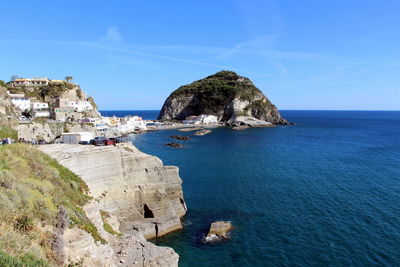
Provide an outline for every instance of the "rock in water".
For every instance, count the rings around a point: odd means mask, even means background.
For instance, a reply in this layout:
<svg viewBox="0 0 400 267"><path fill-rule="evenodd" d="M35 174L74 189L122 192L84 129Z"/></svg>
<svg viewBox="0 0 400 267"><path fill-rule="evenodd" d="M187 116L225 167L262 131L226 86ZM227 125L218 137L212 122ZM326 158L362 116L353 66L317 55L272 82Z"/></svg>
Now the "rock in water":
<svg viewBox="0 0 400 267"><path fill-rule="evenodd" d="M223 240L228 238L229 237L228 234L231 229L232 229L232 225L231 222L227 221L216 221L218 222L213 222L210 227L209 233L207 235L205 239L206 242L210 242Z"/></svg>
<svg viewBox="0 0 400 267"><path fill-rule="evenodd" d="M186 141L190 139L188 136L174 135L175 136L171 136L169 137L177 140Z"/></svg>
<svg viewBox="0 0 400 267"><path fill-rule="evenodd" d="M236 122L236 118L240 117L251 118L277 125L288 124L288 122L282 117L277 109L265 96L248 78L240 76L234 72L230 71L222 71L187 85L182 86L173 92L166 100L157 119L164 120L170 120L174 119L183 120L188 116L205 114L216 115L219 121L229 124L241 124L247 122Z"/></svg>
<svg viewBox="0 0 400 267"><path fill-rule="evenodd" d="M198 127L189 127L187 128L183 128L177 130L180 132L188 132L201 130L204 128Z"/></svg>
<svg viewBox="0 0 400 267"><path fill-rule="evenodd" d="M172 142L171 142L164 145L169 146L175 148L181 148L184 146L178 143Z"/></svg>
<svg viewBox="0 0 400 267"><path fill-rule="evenodd" d="M211 133L211 130L200 130L202 131L198 131L193 134L193 135L198 136L203 136L207 134Z"/></svg>

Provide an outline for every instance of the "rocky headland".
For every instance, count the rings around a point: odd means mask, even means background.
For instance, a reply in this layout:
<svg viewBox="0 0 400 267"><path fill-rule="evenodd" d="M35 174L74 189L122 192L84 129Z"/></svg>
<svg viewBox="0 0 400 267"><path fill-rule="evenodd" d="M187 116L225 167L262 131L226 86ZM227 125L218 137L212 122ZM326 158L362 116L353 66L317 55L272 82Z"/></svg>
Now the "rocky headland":
<svg viewBox="0 0 400 267"><path fill-rule="evenodd" d="M100 234L107 240L107 244L97 244L89 234L77 228L68 229L64 236L66 247L66 258L70 258L72 262L84 261L86 267L96 264L103 266L177 266L179 256L172 249L158 247L146 241L146 239L158 237L182 228L181 219L186 214L186 205L183 197L182 186L182 181L179 176L177 167L164 166L161 160L156 157L141 152L131 144L120 144L115 147L101 147L74 145L52 145L42 146L41 150L81 177L86 184L93 199L84 209L89 218L100 230ZM104 230L105 219L110 228L116 231L114 235ZM120 233L124 237L119 237L116 233Z"/></svg>
<svg viewBox="0 0 400 267"><path fill-rule="evenodd" d="M252 127L258 126L279 125L283 125L290 124L280 114L277 108L270 101L248 78L240 76L234 72L230 71L220 71L208 77L180 87L170 94L166 100L160 112L158 120L184 120L190 116L196 116L204 114L217 116L218 121L230 126L248 125Z"/></svg>

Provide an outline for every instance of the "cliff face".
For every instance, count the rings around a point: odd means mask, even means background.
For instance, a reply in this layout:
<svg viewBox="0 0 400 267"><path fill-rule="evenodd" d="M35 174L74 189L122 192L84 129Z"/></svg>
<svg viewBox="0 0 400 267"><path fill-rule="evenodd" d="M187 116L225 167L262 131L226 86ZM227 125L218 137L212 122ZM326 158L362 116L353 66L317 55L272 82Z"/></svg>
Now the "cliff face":
<svg viewBox="0 0 400 267"><path fill-rule="evenodd" d="M5 87L0 86L0 117L5 117L9 116L17 118L17 117L21 115L21 112L16 108L15 108L10 99L8 95L7 90Z"/></svg>
<svg viewBox="0 0 400 267"><path fill-rule="evenodd" d="M252 118L272 124L289 124L286 120L282 118L278 110L260 90L254 86L248 78L240 76L233 72L229 71L222 71L187 85L182 86L173 92L166 100L157 119L164 120L169 120L174 119L183 120L187 117L192 115L209 114L216 115L220 121L235 124L239 118L251 119Z"/></svg>
<svg viewBox="0 0 400 267"><path fill-rule="evenodd" d="M122 144L116 147L101 147L74 145L53 145L43 146L42 150L81 177L89 187L90 193L99 203L99 208L117 218L116 225L118 230L123 233L131 233L138 230L146 238L151 238L163 235L172 231L182 228L180 218L186 214L186 208L181 187L182 181L178 174L178 167L163 166L162 161L156 157L143 153L130 144Z"/></svg>
<svg viewBox="0 0 400 267"><path fill-rule="evenodd" d="M66 258L73 262L83 261L85 266L178 266L179 257L171 248L157 247L145 239L161 236L183 227L180 218L186 214L186 205L184 201L182 189L182 181L179 176L177 167L164 166L160 159L141 152L131 144L119 144L115 147L102 147L75 145L57 145L41 146L41 150L81 177L88 186L93 200L84 207L84 211L97 228L108 244L96 244L90 234L77 228L67 229L64 238ZM104 219L116 231L122 233L124 237L117 237L104 230ZM107 213L107 218L102 217L102 213Z"/></svg>

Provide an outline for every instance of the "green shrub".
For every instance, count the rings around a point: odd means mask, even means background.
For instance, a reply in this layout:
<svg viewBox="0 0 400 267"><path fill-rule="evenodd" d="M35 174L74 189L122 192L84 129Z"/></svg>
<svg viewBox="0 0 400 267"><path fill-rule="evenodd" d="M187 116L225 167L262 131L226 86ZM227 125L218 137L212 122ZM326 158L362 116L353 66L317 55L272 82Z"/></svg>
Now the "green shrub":
<svg viewBox="0 0 400 267"><path fill-rule="evenodd" d="M111 217L110 216L109 213L103 210L100 210L100 212L103 222L103 226L104 230L113 235L118 236L122 236L122 234L114 230L111 225L107 222L107 219Z"/></svg>
<svg viewBox="0 0 400 267"><path fill-rule="evenodd" d="M16 257L9 255L5 253L0 250L0 266L5 267L45 267L50 265L45 260L39 259L30 254L24 254L24 255L20 257Z"/></svg>

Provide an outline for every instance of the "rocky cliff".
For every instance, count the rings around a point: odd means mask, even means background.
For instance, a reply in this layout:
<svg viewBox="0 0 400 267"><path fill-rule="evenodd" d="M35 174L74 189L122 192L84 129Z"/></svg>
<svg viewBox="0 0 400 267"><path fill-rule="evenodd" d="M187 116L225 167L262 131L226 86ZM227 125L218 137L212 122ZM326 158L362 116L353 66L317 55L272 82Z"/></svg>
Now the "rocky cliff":
<svg viewBox="0 0 400 267"><path fill-rule="evenodd" d="M0 86L0 118L9 117L13 117L17 118L22 113L16 108L15 108L10 99L6 88L2 86Z"/></svg>
<svg viewBox="0 0 400 267"><path fill-rule="evenodd" d="M215 74L194 82L180 87L171 94L166 100L157 119L164 120L169 120L174 119L183 120L187 117L192 115L209 114L216 115L221 122L225 122L232 125L239 124L251 124L251 120L257 122L256 124L263 124L260 122L265 122L265 124L289 124L280 114L276 107L269 100L248 78L240 76L232 71L222 71Z"/></svg>
<svg viewBox="0 0 400 267"><path fill-rule="evenodd" d="M156 157L141 152L130 144L120 144L116 147L100 147L76 145L49 145L41 147L43 151L59 161L63 165L81 177L89 187L90 194L94 199L89 205L85 206L86 213L95 225L102 225L101 212L107 213L107 222L111 227L129 238L117 239L109 234L105 234L108 245L95 245L90 235L84 232L75 230L66 236L67 254L76 261L82 258L83 251L93 255L84 259L91 264L97 264L93 259L99 260L102 255L109 255L108 262L123 261L119 264L130 266L177 266L178 256L172 249L156 247L144 239L157 237L182 228L180 218L185 215L186 209L181 186L182 182L178 173L178 168L170 166L163 166L162 161ZM99 264L108 264L106 261Z"/></svg>

